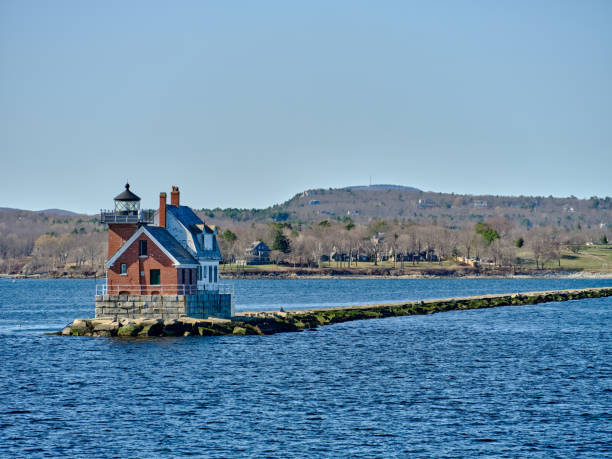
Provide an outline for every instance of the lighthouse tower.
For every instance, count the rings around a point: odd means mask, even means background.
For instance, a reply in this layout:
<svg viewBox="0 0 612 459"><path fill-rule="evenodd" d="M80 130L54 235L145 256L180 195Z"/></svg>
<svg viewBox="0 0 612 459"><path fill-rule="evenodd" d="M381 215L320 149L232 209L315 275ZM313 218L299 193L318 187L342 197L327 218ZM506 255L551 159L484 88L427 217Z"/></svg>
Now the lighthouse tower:
<svg viewBox="0 0 612 459"><path fill-rule="evenodd" d="M115 207L114 210L101 210L101 222L107 224L109 229L108 246L108 256L109 258L137 231L138 227L144 224L151 223L151 221L144 218L140 208L140 198L130 190L130 185L126 182L125 190L114 198Z"/></svg>

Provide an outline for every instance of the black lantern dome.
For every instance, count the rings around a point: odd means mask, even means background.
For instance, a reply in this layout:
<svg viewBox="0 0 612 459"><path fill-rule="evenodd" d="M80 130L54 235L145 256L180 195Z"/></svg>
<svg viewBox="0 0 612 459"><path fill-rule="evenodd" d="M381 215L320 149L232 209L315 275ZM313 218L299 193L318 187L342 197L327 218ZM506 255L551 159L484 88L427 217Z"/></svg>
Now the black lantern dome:
<svg viewBox="0 0 612 459"><path fill-rule="evenodd" d="M131 192L129 183L126 183L124 191L114 198L115 204L115 212L122 214L128 214L137 215L140 209L140 197Z"/></svg>

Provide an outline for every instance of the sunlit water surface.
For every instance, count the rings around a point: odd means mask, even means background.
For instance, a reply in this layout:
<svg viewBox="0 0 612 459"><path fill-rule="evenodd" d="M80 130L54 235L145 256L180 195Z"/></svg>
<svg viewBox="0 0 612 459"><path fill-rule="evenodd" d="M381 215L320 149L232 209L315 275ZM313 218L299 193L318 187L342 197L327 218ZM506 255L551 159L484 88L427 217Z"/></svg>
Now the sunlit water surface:
<svg viewBox="0 0 612 459"><path fill-rule="evenodd" d="M324 327L318 331L264 336L131 340L45 336L44 331L57 330L77 317L92 316L94 280L12 280L0 279L0 457L66 456L71 457L173 457L187 455L211 457L475 457L602 457L612 453L612 298L596 299L353 322ZM247 280L234 282L238 310L293 308L462 296L467 295L612 285L612 280L524 279L319 279L310 280Z"/></svg>

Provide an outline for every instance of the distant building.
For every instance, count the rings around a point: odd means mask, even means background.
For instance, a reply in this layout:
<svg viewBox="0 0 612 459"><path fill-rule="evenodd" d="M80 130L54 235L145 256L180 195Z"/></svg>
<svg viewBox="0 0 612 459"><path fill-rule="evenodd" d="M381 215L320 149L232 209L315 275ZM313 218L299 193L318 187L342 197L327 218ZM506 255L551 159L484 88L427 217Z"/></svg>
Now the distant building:
<svg viewBox="0 0 612 459"><path fill-rule="evenodd" d="M417 203L417 206L421 208L432 208L437 206L437 204L434 200L427 198L423 199L419 199Z"/></svg>
<svg viewBox="0 0 612 459"><path fill-rule="evenodd" d="M270 249L264 242L260 241L255 241L245 250L245 263L249 265L255 265L270 264Z"/></svg>
<svg viewBox="0 0 612 459"><path fill-rule="evenodd" d="M311 200L309 203L309 205L319 205L320 203L320 201L318 200Z"/></svg>
<svg viewBox="0 0 612 459"><path fill-rule="evenodd" d="M488 207L488 202L486 201L473 201L471 205L476 208L477 207Z"/></svg>
<svg viewBox="0 0 612 459"><path fill-rule="evenodd" d="M373 244L378 245L382 243L384 241L385 237L385 233L379 232L377 233L371 237L371 240Z"/></svg>

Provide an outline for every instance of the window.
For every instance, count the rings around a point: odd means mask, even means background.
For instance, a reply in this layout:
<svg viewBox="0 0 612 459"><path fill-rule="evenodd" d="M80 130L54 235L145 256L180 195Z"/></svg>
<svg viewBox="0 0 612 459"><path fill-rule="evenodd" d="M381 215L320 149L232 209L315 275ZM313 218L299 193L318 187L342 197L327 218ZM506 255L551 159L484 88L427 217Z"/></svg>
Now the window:
<svg viewBox="0 0 612 459"><path fill-rule="evenodd" d="M215 283L218 282L218 266L214 266L214 281Z"/></svg>
<svg viewBox="0 0 612 459"><path fill-rule="evenodd" d="M160 270L158 269L151 269L150 272L150 285L160 285L161 281L160 274Z"/></svg>
<svg viewBox="0 0 612 459"><path fill-rule="evenodd" d="M147 256L147 241L145 240L140 240L139 243L139 256Z"/></svg>
<svg viewBox="0 0 612 459"><path fill-rule="evenodd" d="M198 271L198 281L202 280L203 276L202 275L203 267L200 265L199 264Z"/></svg>
<svg viewBox="0 0 612 459"><path fill-rule="evenodd" d="M127 275L127 264L123 263L122 263L120 267L121 271L120 270L121 275Z"/></svg>
<svg viewBox="0 0 612 459"><path fill-rule="evenodd" d="M182 269L180 270L181 274L181 284L184 284L185 282L185 273L184 269Z"/></svg>
<svg viewBox="0 0 612 459"><path fill-rule="evenodd" d="M212 266L208 266L209 283L212 283L212 275L213 273Z"/></svg>

